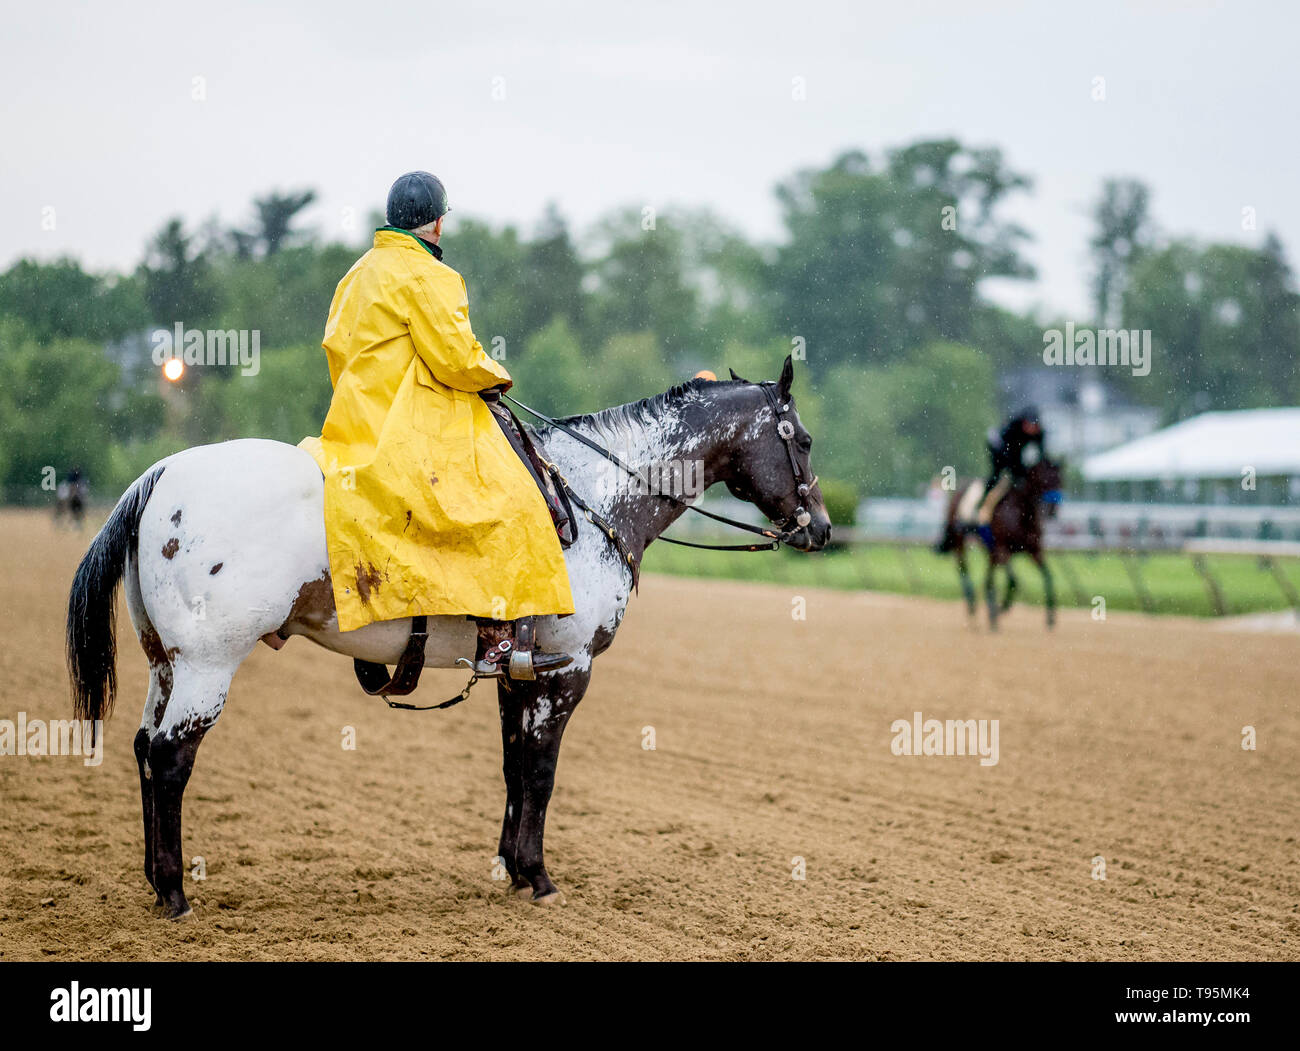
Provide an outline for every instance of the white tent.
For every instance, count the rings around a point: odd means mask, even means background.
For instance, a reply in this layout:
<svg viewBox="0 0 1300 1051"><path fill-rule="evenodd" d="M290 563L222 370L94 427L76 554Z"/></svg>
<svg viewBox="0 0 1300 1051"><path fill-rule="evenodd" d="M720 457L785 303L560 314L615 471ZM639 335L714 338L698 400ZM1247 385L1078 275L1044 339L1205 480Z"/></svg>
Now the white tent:
<svg viewBox="0 0 1300 1051"><path fill-rule="evenodd" d="M1240 479L1244 467L1253 468L1256 476L1300 476L1300 407L1204 413L1087 459L1081 468L1087 481L1130 481L1175 479Z"/></svg>

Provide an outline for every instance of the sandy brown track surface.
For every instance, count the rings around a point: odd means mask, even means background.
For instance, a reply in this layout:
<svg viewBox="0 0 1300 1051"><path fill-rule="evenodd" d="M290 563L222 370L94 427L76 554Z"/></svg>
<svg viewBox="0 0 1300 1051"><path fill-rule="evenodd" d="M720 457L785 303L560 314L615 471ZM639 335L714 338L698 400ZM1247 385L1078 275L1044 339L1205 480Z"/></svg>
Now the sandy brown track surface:
<svg viewBox="0 0 1300 1051"><path fill-rule="evenodd" d="M1300 708L1300 637L1225 633L1193 621L1068 613L1050 637L1036 608L1014 610L999 637L968 630L955 604L807 589L807 621L791 619L792 589L648 577L566 736L548 830L548 864L568 903L549 909L509 898L490 874L504 799L495 700L489 686L452 712L394 713L358 690L349 663L296 638L279 655L261 646L238 674L224 715L203 744L186 798L185 854L206 859L207 882L189 884L196 916L181 924L155 919L142 870L138 783L131 747L145 690L146 665L122 613L121 697L100 769L75 759L0 757L0 959L1224 959L1300 959ZM89 536L55 532L44 514L0 512L0 718L68 716L61 651L66 586ZM894 757L889 724L917 710L942 718L999 718L1001 760L991 769L970 758ZM429 673L415 699L437 701L459 690L461 675ZM1257 727L1258 751L1239 747L1245 724ZM359 749L343 751L340 731L355 726ZM807 879L791 879L793 857L806 858ZM1092 879L1093 856L1106 858L1106 881ZM657 750L641 748L644 726L656 729Z"/></svg>

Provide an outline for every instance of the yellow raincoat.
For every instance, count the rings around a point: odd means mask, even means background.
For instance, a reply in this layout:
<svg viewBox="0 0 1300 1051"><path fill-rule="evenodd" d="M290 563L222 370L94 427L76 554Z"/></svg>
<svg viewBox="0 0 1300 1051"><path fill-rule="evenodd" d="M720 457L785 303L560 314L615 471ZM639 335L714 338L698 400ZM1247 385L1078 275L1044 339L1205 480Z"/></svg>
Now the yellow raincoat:
<svg viewBox="0 0 1300 1051"><path fill-rule="evenodd" d="M323 341L335 393L320 435L301 442L325 473L325 519L329 561L340 630L352 630L370 622L418 615L463 614L506 620L528 615L572 613L573 605L562 550L543 497L477 392L510 380L506 370L486 354L470 329L465 281L413 234L384 227L375 233L373 246L337 285Z"/></svg>

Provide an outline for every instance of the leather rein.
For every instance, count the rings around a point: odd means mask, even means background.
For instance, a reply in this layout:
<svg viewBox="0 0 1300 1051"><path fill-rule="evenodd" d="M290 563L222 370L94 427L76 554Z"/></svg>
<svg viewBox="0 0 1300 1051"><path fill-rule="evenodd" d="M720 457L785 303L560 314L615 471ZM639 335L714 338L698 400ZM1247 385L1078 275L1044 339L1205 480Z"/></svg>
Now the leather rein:
<svg viewBox="0 0 1300 1051"><path fill-rule="evenodd" d="M775 531L714 513L670 493L651 494L673 502L686 509L732 527L764 537L768 542L733 545L704 544L660 536L658 540L679 546L710 550L752 552L776 550L809 524L812 517L803 505L817 481L816 475L806 481L794 451L795 425L783 415L790 410L790 403L781 404L774 381L764 381L760 386L777 422L777 432L787 453L800 502L793 512L775 525ZM639 566L623 540L612 526L591 508L574 490L555 464L542 458L547 470L589 520L601 529L630 568L635 586L639 576ZM568 425L536 410L505 393L500 396L546 424L559 430L601 455L643 485L647 484L643 476L611 451Z"/></svg>

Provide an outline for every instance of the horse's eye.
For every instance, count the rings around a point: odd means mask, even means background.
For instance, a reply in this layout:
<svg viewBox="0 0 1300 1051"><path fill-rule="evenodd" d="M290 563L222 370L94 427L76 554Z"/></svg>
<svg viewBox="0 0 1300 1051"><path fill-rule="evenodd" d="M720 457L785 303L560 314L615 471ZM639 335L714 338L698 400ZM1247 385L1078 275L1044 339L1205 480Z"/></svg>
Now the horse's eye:
<svg viewBox="0 0 1300 1051"><path fill-rule="evenodd" d="M798 441L798 448L803 452L807 453L811 450L813 442L811 436L803 436Z"/></svg>

